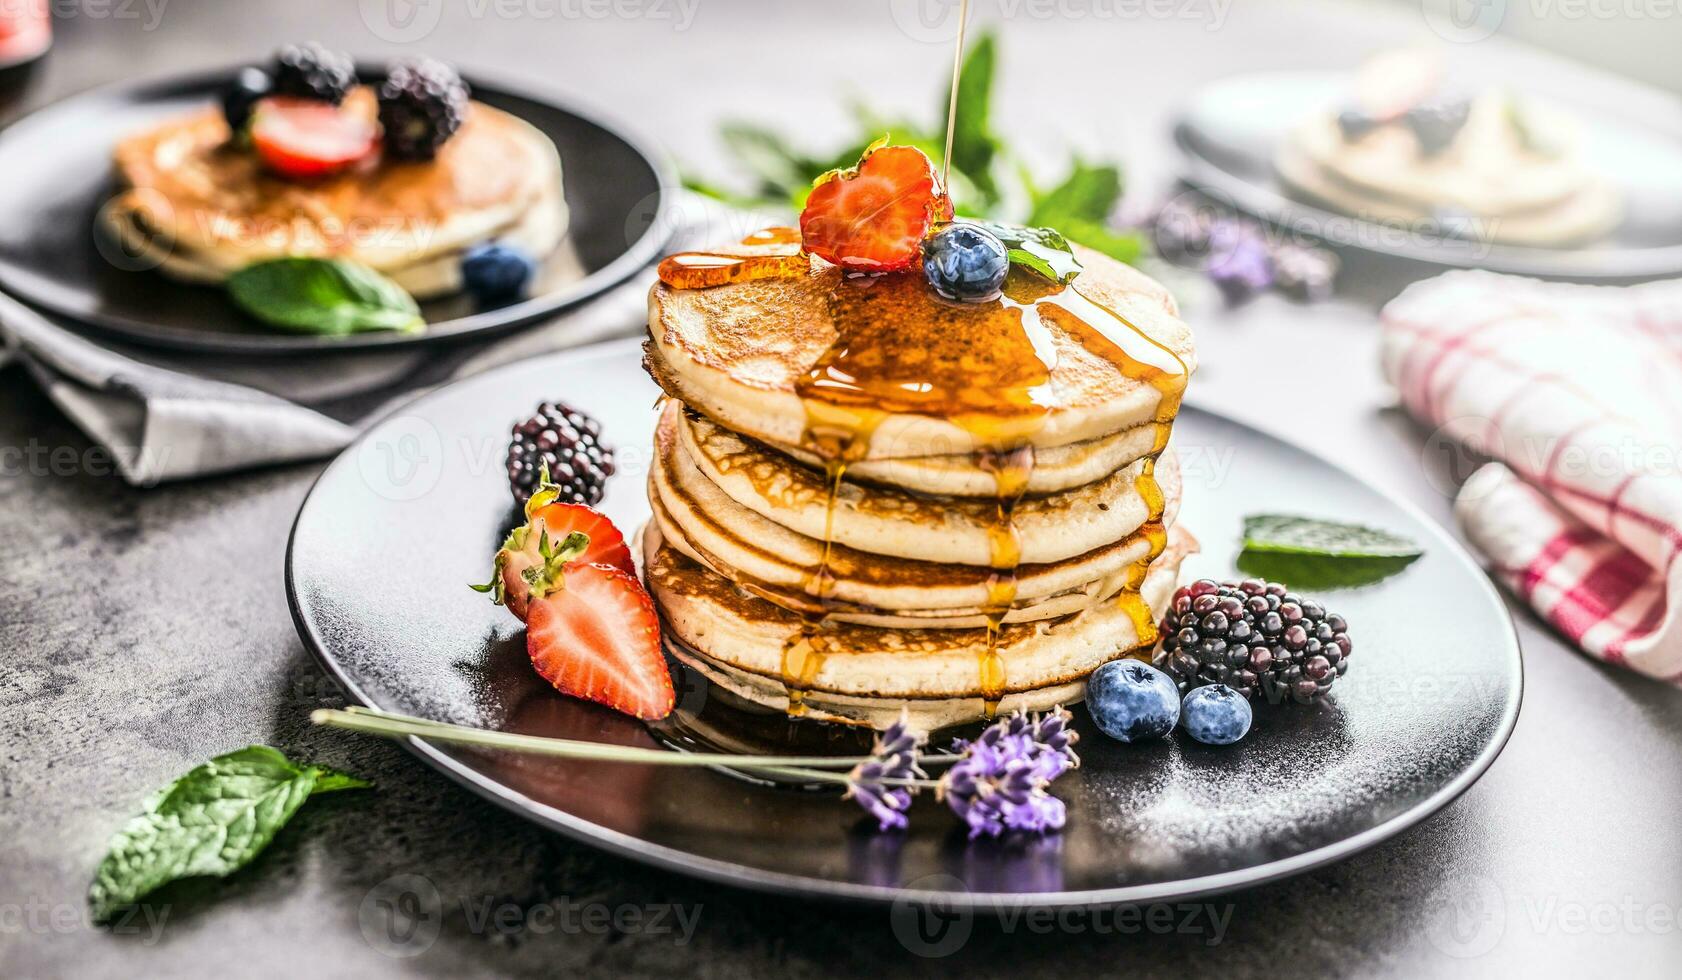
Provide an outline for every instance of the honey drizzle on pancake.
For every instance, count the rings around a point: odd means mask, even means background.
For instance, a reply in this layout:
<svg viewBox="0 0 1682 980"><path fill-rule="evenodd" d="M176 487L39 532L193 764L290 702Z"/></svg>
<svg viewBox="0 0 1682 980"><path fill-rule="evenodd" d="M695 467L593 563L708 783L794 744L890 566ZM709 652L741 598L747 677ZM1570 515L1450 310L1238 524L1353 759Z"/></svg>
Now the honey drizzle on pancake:
<svg viewBox="0 0 1682 980"><path fill-rule="evenodd" d="M1124 613L1133 621L1139 641L1134 651L1146 659L1159 634L1153 614L1139 592L1151 565L1165 551L1167 536L1162 518L1165 506L1164 496L1155 476L1155 464L1165 449L1190 376L1181 356L1151 337L1119 313L1093 301L1072 287L1047 300L1074 314L1075 328L1071 332L1088 350L1102 354L1113 348L1108 357L1131 378L1144 381L1157 390L1159 396L1155 420L1155 440L1134 486L1147 506L1147 518L1140 530L1150 541L1149 551L1130 567L1117 600ZM1131 350L1124 349L1113 335L1090 329L1094 311L1127 327L1134 336L1155 350L1146 350L1134 344Z"/></svg>
<svg viewBox="0 0 1682 980"><path fill-rule="evenodd" d="M997 651L998 638L1004 619L1014 606L1018 588L1017 571L1020 565L1021 541L1013 519L1014 509L1026 490L1035 464L1034 447L1029 443L1008 452L985 450L977 454L977 463L995 479L996 523L989 529L990 575L983 613L986 620L986 643L980 658L979 685L987 718L995 715L1007 684L1004 661Z"/></svg>
<svg viewBox="0 0 1682 980"><path fill-rule="evenodd" d="M800 232L794 228L772 227L754 233L741 240L741 246L772 247L776 251L742 255L726 251L698 251L677 253L662 260L657 269L659 279L672 288L693 289L766 279L791 277L806 272L810 261L800 248Z"/></svg>
<svg viewBox="0 0 1682 980"><path fill-rule="evenodd" d="M978 685L987 715L992 716L1007 686L1005 666L996 649L1003 620L1014 604L1021 549L1012 514L1032 475L1032 440L1054 403L1048 382L1056 360L1050 334L1037 318L1008 303L957 304L939 300L916 273L841 281L830 297L830 313L838 336L797 387L808 415L804 442L827 460L847 461L865 456L877 427L889 415L919 415L948 420L972 435L979 465L994 475L995 519L988 532L990 578L984 611L986 625L983 647L977 658ZM826 522L825 555L828 550L837 480L831 485Z"/></svg>

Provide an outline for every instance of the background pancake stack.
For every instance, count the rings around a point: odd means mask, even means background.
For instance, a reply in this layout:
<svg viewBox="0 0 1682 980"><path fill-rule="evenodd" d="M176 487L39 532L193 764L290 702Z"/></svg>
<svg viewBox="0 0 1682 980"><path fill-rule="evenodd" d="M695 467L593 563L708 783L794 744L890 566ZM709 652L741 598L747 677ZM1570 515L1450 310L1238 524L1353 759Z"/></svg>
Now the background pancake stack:
<svg viewBox="0 0 1682 980"><path fill-rule="evenodd" d="M1013 272L1002 298L964 305L939 300L917 272L848 279L823 260L800 255L793 235L772 231L720 252L669 259L651 296L648 368L666 393L648 486L655 517L643 532L644 569L673 654L737 696L792 715L885 727L906 707L925 730L1079 699L1086 674L1109 659L1148 652L1192 536L1175 526L1181 483L1167 440L1194 358L1189 332L1161 287L1124 265L1080 249L1084 271L1071 287Z"/></svg>

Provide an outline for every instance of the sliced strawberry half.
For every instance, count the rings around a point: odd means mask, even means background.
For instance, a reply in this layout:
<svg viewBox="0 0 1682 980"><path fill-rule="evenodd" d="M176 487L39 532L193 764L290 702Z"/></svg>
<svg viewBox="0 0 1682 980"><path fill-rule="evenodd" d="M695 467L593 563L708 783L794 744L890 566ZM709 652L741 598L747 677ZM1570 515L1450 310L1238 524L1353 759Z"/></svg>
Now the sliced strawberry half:
<svg viewBox="0 0 1682 980"><path fill-rule="evenodd" d="M919 258L922 243L932 223L951 219L953 206L941 187L932 162L922 151L910 146L876 145L867 150L856 169L835 171L818 178L799 220L804 250L847 269L864 272L887 272L906 268Z"/></svg>
<svg viewBox="0 0 1682 980"><path fill-rule="evenodd" d="M296 180L318 179L341 171L369 155L377 142L377 131L369 121L328 103L289 97L270 97L259 102L252 116L251 135L255 151L266 166L279 175Z"/></svg>
<svg viewBox="0 0 1682 980"><path fill-rule="evenodd" d="M657 720L669 714L675 705L675 693L661 647L658 620L652 600L632 575L607 564L586 564L567 567L561 587L530 599L527 621L528 651L536 671L562 693L596 702L645 720Z"/></svg>
<svg viewBox="0 0 1682 980"><path fill-rule="evenodd" d="M635 576L635 568L630 551L621 532L605 515L586 505L564 502L554 502L541 507L530 517L534 529L541 525L553 540L561 540L574 532L581 532L589 536L589 546L576 561L588 564L593 563L610 565Z"/></svg>
<svg viewBox="0 0 1682 980"><path fill-rule="evenodd" d="M585 505L557 502L538 507L532 512L527 525L510 536L495 560L501 583L501 599L512 613L522 619L526 618L530 584L527 570L544 568L562 548L567 548L559 563L562 570L574 564L603 563L635 576L635 566L622 534L606 516ZM566 547L575 532L586 537L581 552L575 547ZM547 558L543 553L545 546L551 551Z"/></svg>

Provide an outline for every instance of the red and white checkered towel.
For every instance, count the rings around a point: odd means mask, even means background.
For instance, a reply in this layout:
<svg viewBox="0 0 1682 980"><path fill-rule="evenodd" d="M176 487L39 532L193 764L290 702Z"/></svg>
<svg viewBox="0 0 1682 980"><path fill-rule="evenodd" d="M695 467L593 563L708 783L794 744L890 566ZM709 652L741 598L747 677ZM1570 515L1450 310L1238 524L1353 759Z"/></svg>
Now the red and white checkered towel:
<svg viewBox="0 0 1682 980"><path fill-rule="evenodd" d="M1548 283L1481 272L1455 272L1412 286L1382 310L1384 371L1412 415L1435 430L1426 453L1444 452L1447 461L1489 458L1458 489L1455 511L1464 531L1494 572L1545 619L1591 655L1677 684L1682 678L1682 427L1682 280L1619 289Z"/></svg>

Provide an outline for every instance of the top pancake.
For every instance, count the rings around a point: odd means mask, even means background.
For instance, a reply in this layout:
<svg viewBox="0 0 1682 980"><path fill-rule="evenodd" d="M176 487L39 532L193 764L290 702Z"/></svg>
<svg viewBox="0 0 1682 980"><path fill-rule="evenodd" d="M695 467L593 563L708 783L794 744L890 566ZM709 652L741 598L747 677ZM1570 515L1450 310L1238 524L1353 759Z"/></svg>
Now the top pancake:
<svg viewBox="0 0 1682 980"><path fill-rule="evenodd" d="M114 154L118 176L130 189L115 203L114 212L139 212L152 233L207 266L229 272L259 260L289 255L332 255L352 258L381 270L404 266L484 240L521 221L528 208L554 198L560 164L552 141L522 120L474 101L461 128L430 162L394 162L372 157L342 174L316 182L295 182L267 173L255 153L232 144L221 112L213 108L164 123L120 141ZM374 119L375 95L364 86L350 93L344 110Z"/></svg>
<svg viewBox="0 0 1682 980"><path fill-rule="evenodd" d="M1173 416L1185 378L1196 366L1191 336L1166 289L1124 264L1076 246L1084 270L1073 286L1056 293L1030 275L1014 272L1001 300L960 304L939 300L915 272L852 280L819 258L794 275L695 289L679 289L657 282L650 294L648 369L669 393L733 430L779 446L804 446L817 423L844 417L852 458L883 459L960 454L1027 443L1043 449L1091 440ZM778 246L737 246L725 251L744 255L777 254ZM810 413L833 398L835 411L820 417Z"/></svg>

